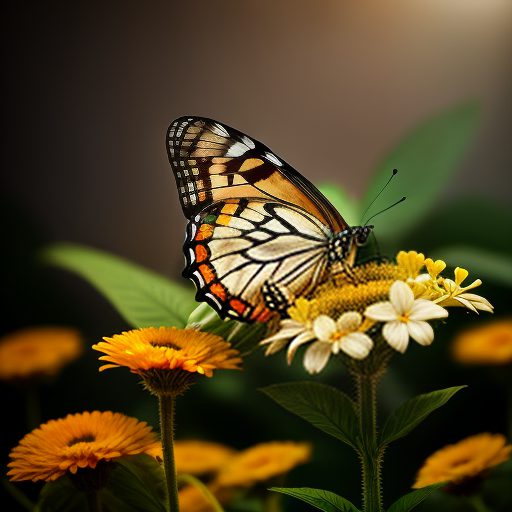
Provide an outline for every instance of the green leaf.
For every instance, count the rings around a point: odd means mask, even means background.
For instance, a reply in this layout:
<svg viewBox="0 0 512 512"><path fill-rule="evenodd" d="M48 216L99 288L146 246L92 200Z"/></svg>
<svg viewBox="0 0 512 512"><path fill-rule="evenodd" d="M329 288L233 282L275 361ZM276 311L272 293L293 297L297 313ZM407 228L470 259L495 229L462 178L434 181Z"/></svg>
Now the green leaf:
<svg viewBox="0 0 512 512"><path fill-rule="evenodd" d="M408 512L414 509L418 505L426 499L435 490L445 485L443 482L439 484L435 484L415 490L401 497L390 506L387 510L387 512Z"/></svg>
<svg viewBox="0 0 512 512"><path fill-rule="evenodd" d="M163 470L158 462L148 455L138 455L118 459L112 472L109 477L106 487L101 491L102 501L109 509L121 512L166 512L166 490Z"/></svg>
<svg viewBox="0 0 512 512"><path fill-rule="evenodd" d="M445 261L451 266L459 266L470 270L470 277L486 278L502 285L512 286L512 258L507 254L502 254L474 247L453 246L436 249L433 253L433 258L438 257Z"/></svg>
<svg viewBox="0 0 512 512"><path fill-rule="evenodd" d="M325 512L359 512L359 509L353 505L350 501L332 492L324 490L305 487L301 488L285 488L273 487L269 490L288 495L303 501Z"/></svg>
<svg viewBox="0 0 512 512"><path fill-rule="evenodd" d="M304 381L306 382L295 382L272 385L261 390L276 402L284 408L302 418L321 430L356 449L358 442L358 421L352 400L346 395L334 387L319 383Z"/></svg>
<svg viewBox="0 0 512 512"><path fill-rule="evenodd" d="M127 322L136 328L168 326L184 327L190 313L196 306L193 291L162 276L111 254L90 248L68 244L59 244L47 248L42 255L44 261L76 273L88 281L109 300Z"/></svg>
<svg viewBox="0 0 512 512"><path fill-rule="evenodd" d="M319 185L319 189L336 208L340 213L349 225L355 225L359 224L361 220L360 218L361 212L357 201L350 197L341 186L329 183L326 183Z"/></svg>
<svg viewBox="0 0 512 512"><path fill-rule="evenodd" d="M393 411L385 423L380 436L380 445L384 446L406 435L423 421L434 411L446 403L453 395L466 386L457 386L420 395L410 399Z"/></svg>
<svg viewBox="0 0 512 512"><path fill-rule="evenodd" d="M249 324L230 319L222 320L212 307L204 302L194 309L188 318L187 327L199 328L203 331L207 331L222 337L231 343L233 347L240 351L243 356L247 355L257 348L260 341L265 337L267 330L267 326L265 323L257 322Z"/></svg>
<svg viewBox="0 0 512 512"><path fill-rule="evenodd" d="M77 489L66 476L51 482L46 483L41 490L37 506L37 510L41 512L88 512L87 500L84 493L77 490Z"/></svg>
<svg viewBox="0 0 512 512"><path fill-rule="evenodd" d="M375 219L377 237L390 240L400 238L413 228L429 210L434 208L438 199L457 169L479 124L479 110L473 102L452 109L422 123L400 142L387 156L377 170L364 198L363 205L368 205L377 195L391 175L392 169L397 168L400 172L381 195L369 213L373 213L391 204L403 196L407 196L407 201Z"/></svg>

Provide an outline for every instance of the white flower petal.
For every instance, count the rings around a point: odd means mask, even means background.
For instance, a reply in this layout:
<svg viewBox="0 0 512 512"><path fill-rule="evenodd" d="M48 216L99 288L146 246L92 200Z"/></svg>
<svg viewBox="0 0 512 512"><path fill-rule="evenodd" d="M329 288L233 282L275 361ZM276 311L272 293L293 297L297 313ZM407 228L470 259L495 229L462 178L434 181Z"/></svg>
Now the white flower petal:
<svg viewBox="0 0 512 512"><path fill-rule="evenodd" d="M336 323L337 324L337 328L341 331L347 332L351 332L356 331L362 322L362 317L360 313L354 311L350 312L346 312L341 315L338 319Z"/></svg>
<svg viewBox="0 0 512 512"><path fill-rule="evenodd" d="M331 352L331 345L332 344L320 341L317 341L310 346L306 351L304 358L304 365L307 371L311 374L315 374L321 372L326 365L329 359Z"/></svg>
<svg viewBox="0 0 512 512"><path fill-rule="evenodd" d="M373 346L373 342L371 338L367 335L363 333L351 333L341 338L341 350L353 358L358 360L363 359L368 355Z"/></svg>
<svg viewBox="0 0 512 512"><path fill-rule="evenodd" d="M287 351L287 360L288 364L290 364L297 350L301 345L313 340L315 338L314 334L310 331L305 331L298 336L291 342Z"/></svg>
<svg viewBox="0 0 512 512"><path fill-rule="evenodd" d="M376 303L367 307L364 314L369 319L381 322L387 322L396 320L398 315L390 301Z"/></svg>
<svg viewBox="0 0 512 512"><path fill-rule="evenodd" d="M444 318L448 316L448 312L444 308L433 302L425 299L417 299L410 310L409 315L410 320L417 321L421 321L439 318Z"/></svg>
<svg viewBox="0 0 512 512"><path fill-rule="evenodd" d="M383 336L390 346L399 352L404 353L408 345L409 337L409 333L406 324L398 321L389 322L384 325L382 332Z"/></svg>
<svg viewBox="0 0 512 512"><path fill-rule="evenodd" d="M434 338L434 333L433 329L430 324L424 321L409 321L407 324L408 331L410 336L421 345L426 346L430 345Z"/></svg>
<svg viewBox="0 0 512 512"><path fill-rule="evenodd" d="M406 313L410 310L413 305L414 301L414 295L410 287L405 282L401 281L395 281L391 286L389 294L390 300L395 310L400 314Z"/></svg>
<svg viewBox="0 0 512 512"><path fill-rule="evenodd" d="M329 341L336 331L337 329L336 323L333 319L326 315L319 315L315 320L313 324L313 328L315 335L319 340L324 341Z"/></svg>
<svg viewBox="0 0 512 512"><path fill-rule="evenodd" d="M288 339L281 339L279 340L273 341L272 343L268 344L268 345L265 351L265 356L274 354L279 351L283 348L288 344Z"/></svg>
<svg viewBox="0 0 512 512"><path fill-rule="evenodd" d="M493 313L494 308L488 300L481 296L475 294L469 293L464 293L459 296L472 303L475 308L481 310Z"/></svg>
<svg viewBox="0 0 512 512"><path fill-rule="evenodd" d="M280 340L287 339L291 339L305 330L304 325L299 327L282 329L275 334L261 341L259 345L264 345L272 343Z"/></svg>

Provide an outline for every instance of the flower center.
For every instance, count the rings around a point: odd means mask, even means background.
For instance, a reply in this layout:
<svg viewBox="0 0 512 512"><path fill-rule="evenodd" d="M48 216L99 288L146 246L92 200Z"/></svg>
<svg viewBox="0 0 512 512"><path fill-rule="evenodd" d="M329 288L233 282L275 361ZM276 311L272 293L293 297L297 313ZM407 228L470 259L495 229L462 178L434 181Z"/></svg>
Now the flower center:
<svg viewBox="0 0 512 512"><path fill-rule="evenodd" d="M89 434L80 437L74 438L66 444L70 447L74 445L82 442L87 443L94 442L96 437L91 434Z"/></svg>
<svg viewBox="0 0 512 512"><path fill-rule="evenodd" d="M400 321L404 323L408 323L409 321L409 315L408 313L404 313L398 317L399 321Z"/></svg>
<svg viewBox="0 0 512 512"><path fill-rule="evenodd" d="M161 347L170 348L175 350L179 350L183 349L171 341L150 341L149 344L154 347Z"/></svg>

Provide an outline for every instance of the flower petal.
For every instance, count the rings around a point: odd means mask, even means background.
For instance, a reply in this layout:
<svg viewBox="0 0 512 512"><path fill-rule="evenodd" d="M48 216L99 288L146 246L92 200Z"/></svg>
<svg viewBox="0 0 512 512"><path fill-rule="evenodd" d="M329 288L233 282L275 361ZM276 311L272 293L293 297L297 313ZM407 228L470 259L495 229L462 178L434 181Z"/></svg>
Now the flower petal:
<svg viewBox="0 0 512 512"><path fill-rule="evenodd" d="M282 329L275 334L261 341L259 345L265 345L270 344L276 341L286 339L290 339L301 333L301 332L305 330L304 326L299 325L298 327L291 327Z"/></svg>
<svg viewBox="0 0 512 512"><path fill-rule="evenodd" d="M391 286L389 294L390 300L395 310L400 314L406 313L410 310L413 305L414 301L414 295L411 289L405 282L401 281L395 281Z"/></svg>
<svg viewBox="0 0 512 512"><path fill-rule="evenodd" d="M288 343L288 339L280 339L273 341L266 346L265 354L266 356L275 354L276 353L285 347Z"/></svg>
<svg viewBox="0 0 512 512"><path fill-rule="evenodd" d="M383 336L390 346L399 352L404 353L408 345L409 337L409 333L406 324L402 322L396 321L385 323L382 332Z"/></svg>
<svg viewBox="0 0 512 512"><path fill-rule="evenodd" d="M409 321L407 324L408 331L410 336L421 345L426 346L430 345L434 338L434 333L433 329L430 324L424 321Z"/></svg>
<svg viewBox="0 0 512 512"><path fill-rule="evenodd" d="M339 330L346 332L352 332L358 329L362 322L362 316L360 313L353 311L349 312L344 312L338 319L336 323Z"/></svg>
<svg viewBox="0 0 512 512"><path fill-rule="evenodd" d="M448 312L444 308L437 304L431 301L424 299L417 299L410 310L409 315L410 320L415 321L421 321L439 318L444 318L448 316Z"/></svg>
<svg viewBox="0 0 512 512"><path fill-rule="evenodd" d="M376 321L383 322L387 322L396 320L398 315L390 301L376 303L367 307L364 313L366 317Z"/></svg>
<svg viewBox="0 0 512 512"><path fill-rule="evenodd" d="M455 282L458 286L459 285L467 278L469 274L468 270L465 269L460 267L456 267L455 272L454 270Z"/></svg>
<svg viewBox="0 0 512 512"><path fill-rule="evenodd" d="M341 350L353 358L358 360L363 359L368 355L370 351L373 347L373 342L371 338L367 335L363 333L351 333L345 336L341 340Z"/></svg>
<svg viewBox="0 0 512 512"><path fill-rule="evenodd" d="M492 313L494 310L493 306L488 300L481 296L475 294L467 293L462 293L459 297L463 298L472 303L472 304L476 309Z"/></svg>
<svg viewBox="0 0 512 512"><path fill-rule="evenodd" d="M313 340L316 336L309 330L302 333L298 336L291 342L287 351L287 360L288 364L290 364L297 350L301 345Z"/></svg>
<svg viewBox="0 0 512 512"><path fill-rule="evenodd" d="M332 344L320 341L317 341L310 346L306 351L304 358L304 365L307 371L311 374L315 374L321 372L326 365L329 359L331 352L331 345Z"/></svg>
<svg viewBox="0 0 512 512"><path fill-rule="evenodd" d="M313 328L315 335L319 340L324 341L329 341L336 331L337 329L336 322L330 317L326 315L319 315L315 320L313 324Z"/></svg>

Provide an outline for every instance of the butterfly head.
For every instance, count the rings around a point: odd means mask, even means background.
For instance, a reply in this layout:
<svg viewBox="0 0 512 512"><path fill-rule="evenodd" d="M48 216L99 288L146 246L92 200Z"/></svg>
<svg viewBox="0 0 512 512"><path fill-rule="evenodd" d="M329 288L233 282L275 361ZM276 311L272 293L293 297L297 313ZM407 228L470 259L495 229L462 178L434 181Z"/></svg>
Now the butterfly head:
<svg viewBox="0 0 512 512"><path fill-rule="evenodd" d="M353 244L359 247L366 243L374 226L372 225L367 225L363 226L357 226L349 228L334 235L329 244L329 261L333 263L338 261L342 262L347 259L351 251Z"/></svg>

